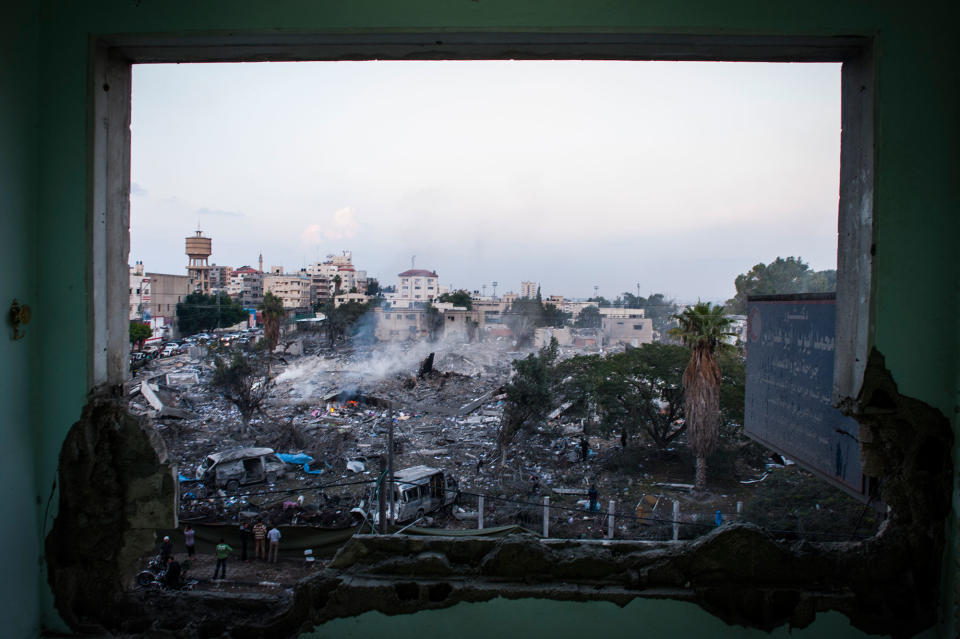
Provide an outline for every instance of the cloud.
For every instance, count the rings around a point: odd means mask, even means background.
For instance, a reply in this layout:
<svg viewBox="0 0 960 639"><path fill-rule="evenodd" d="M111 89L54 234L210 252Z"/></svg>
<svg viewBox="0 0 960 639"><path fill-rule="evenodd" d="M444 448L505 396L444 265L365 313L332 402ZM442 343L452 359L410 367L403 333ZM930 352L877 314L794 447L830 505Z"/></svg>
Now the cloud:
<svg viewBox="0 0 960 639"><path fill-rule="evenodd" d="M197 210L197 214L201 216L211 216L235 218L245 217L244 213L223 210L211 209L205 207Z"/></svg>
<svg viewBox="0 0 960 639"><path fill-rule="evenodd" d="M306 244L318 244L330 240L350 239L356 236L359 226L353 208L348 206L335 211L328 221L322 224L317 223L308 225L301 234L301 240Z"/></svg>
<svg viewBox="0 0 960 639"><path fill-rule="evenodd" d="M133 196L146 196L149 192L136 182L131 182L130 189L130 194Z"/></svg>

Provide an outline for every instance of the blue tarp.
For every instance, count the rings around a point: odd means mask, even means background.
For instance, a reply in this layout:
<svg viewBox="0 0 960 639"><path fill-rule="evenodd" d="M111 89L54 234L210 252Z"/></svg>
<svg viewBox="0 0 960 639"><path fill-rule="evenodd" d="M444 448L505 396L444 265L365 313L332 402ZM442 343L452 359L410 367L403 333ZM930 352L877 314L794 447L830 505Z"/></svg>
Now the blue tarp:
<svg viewBox="0 0 960 639"><path fill-rule="evenodd" d="M286 463L297 464L309 463L313 461L313 458L309 455L302 453L276 453L276 456L282 461Z"/></svg>
<svg viewBox="0 0 960 639"><path fill-rule="evenodd" d="M283 462L297 465L302 464L304 472L310 474L322 474L324 470L310 470L310 463L314 461L311 456L303 453L276 453L276 456Z"/></svg>

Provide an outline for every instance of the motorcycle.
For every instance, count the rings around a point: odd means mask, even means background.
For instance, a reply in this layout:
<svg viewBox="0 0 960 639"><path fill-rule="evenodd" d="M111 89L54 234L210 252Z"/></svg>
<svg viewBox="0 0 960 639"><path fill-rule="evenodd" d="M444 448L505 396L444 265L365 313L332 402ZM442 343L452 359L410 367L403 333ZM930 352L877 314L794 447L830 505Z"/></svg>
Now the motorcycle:
<svg viewBox="0 0 960 639"><path fill-rule="evenodd" d="M136 575L135 580L137 585L143 588L150 589L160 589L164 590L168 589L166 583L166 567L161 562L161 555L157 556L149 560L147 569L140 572ZM180 586L176 589L181 590L192 590L198 582L196 579L188 578L187 573L190 567L190 560L186 559L181 563Z"/></svg>

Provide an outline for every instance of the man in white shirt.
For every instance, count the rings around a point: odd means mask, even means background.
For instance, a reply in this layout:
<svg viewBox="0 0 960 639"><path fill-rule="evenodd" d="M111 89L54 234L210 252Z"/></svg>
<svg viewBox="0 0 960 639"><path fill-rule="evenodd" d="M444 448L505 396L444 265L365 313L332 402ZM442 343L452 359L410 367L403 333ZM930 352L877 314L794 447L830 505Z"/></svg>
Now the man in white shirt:
<svg viewBox="0 0 960 639"><path fill-rule="evenodd" d="M266 535L269 541L269 563L276 563L279 547L279 542L281 538L281 534L277 527L273 526Z"/></svg>

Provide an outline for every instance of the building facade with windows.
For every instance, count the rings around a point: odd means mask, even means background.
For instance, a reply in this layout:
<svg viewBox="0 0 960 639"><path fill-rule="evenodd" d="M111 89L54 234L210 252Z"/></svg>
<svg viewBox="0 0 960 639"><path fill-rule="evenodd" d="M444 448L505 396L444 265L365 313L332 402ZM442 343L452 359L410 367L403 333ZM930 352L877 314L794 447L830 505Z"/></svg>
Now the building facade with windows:
<svg viewBox="0 0 960 639"><path fill-rule="evenodd" d="M281 299L284 309L291 310L308 310L311 305L311 280L308 276L299 274L280 274L263 275L263 291L264 295L269 292Z"/></svg>
<svg viewBox="0 0 960 639"><path fill-rule="evenodd" d="M264 275L260 270L244 265L231 273L228 289L229 295L246 309L256 309L262 303Z"/></svg>
<svg viewBox="0 0 960 639"><path fill-rule="evenodd" d="M440 295L438 274L434 271L419 269L410 269L398 274L396 294L393 300L400 303L394 304L402 307L406 303L424 303L433 301Z"/></svg>

